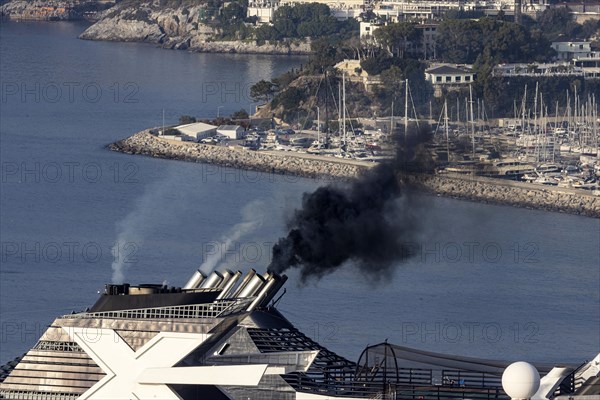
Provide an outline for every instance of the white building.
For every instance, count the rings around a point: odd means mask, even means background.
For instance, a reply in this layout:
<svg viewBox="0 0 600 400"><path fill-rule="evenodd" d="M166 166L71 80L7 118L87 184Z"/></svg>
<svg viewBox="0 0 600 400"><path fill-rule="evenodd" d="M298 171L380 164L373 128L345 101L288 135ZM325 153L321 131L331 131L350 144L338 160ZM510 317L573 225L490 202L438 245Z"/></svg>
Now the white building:
<svg viewBox="0 0 600 400"><path fill-rule="evenodd" d="M583 57L578 57L572 61L575 68L580 68L583 70L585 77L590 78L600 78L600 51L592 51L589 56Z"/></svg>
<svg viewBox="0 0 600 400"><path fill-rule="evenodd" d="M592 55L591 42L553 42L551 46L557 53L557 59L562 60L570 61L574 59L583 58L587 58Z"/></svg>
<svg viewBox="0 0 600 400"><path fill-rule="evenodd" d="M244 137L245 129L242 127L238 125L221 125L215 130L218 134L226 136L230 139L237 140L237 139L241 139Z"/></svg>
<svg viewBox="0 0 600 400"><path fill-rule="evenodd" d="M212 125L200 122L195 123L187 124L176 126L175 129L181 133L183 139L191 141L199 141L206 138L214 136L217 132L217 127Z"/></svg>
<svg viewBox="0 0 600 400"><path fill-rule="evenodd" d="M425 72L426 80L430 81L434 85L468 85L474 81L474 74L472 70L465 68L461 68L453 65L443 64L427 69Z"/></svg>
<svg viewBox="0 0 600 400"><path fill-rule="evenodd" d="M472 70L464 67L460 67L456 65L442 64L430 68L425 71L425 79L432 83L434 90L434 96L439 97L443 96L443 90L458 90L463 87L470 85L475 80L475 75Z"/></svg>
<svg viewBox="0 0 600 400"><path fill-rule="evenodd" d="M311 3L315 3L324 4L330 7L333 16L340 20L358 17L365 9L369 2L368 0L280 0L280 5L288 5L292 6L296 4Z"/></svg>
<svg viewBox="0 0 600 400"><path fill-rule="evenodd" d="M493 72L495 76L503 76L507 77L516 76L584 76L584 72L582 68L574 66L575 65L565 62L559 63L544 63L530 64L522 63L500 64L495 67Z"/></svg>
<svg viewBox="0 0 600 400"><path fill-rule="evenodd" d="M457 11L473 11L482 12L489 15L495 15L501 10L507 14L514 14L514 0L440 0L420 1L418 2L410 0L381 0L374 8L374 13L389 20L394 21L409 19L429 20L441 17L447 12L452 10ZM522 13L536 14L548 8L548 0L533 0L522 2Z"/></svg>
<svg viewBox="0 0 600 400"><path fill-rule="evenodd" d="M271 1L267 0L253 0L249 2L247 10L247 17L256 17L258 18L257 22L262 24L272 22L274 13L278 6L279 1L275 0Z"/></svg>
<svg viewBox="0 0 600 400"><path fill-rule="evenodd" d="M373 35L374 31L378 29L379 27L384 25L383 23L379 22L371 22L361 21L359 26L360 38L368 39L373 37Z"/></svg>
<svg viewBox="0 0 600 400"><path fill-rule="evenodd" d="M273 16L278 7L285 5L292 6L296 4L313 3L327 4L330 8L332 16L339 20L345 20L351 18L358 18L365 8L369 0L250 0L247 9L247 17L257 17L259 23L271 23L273 20Z"/></svg>

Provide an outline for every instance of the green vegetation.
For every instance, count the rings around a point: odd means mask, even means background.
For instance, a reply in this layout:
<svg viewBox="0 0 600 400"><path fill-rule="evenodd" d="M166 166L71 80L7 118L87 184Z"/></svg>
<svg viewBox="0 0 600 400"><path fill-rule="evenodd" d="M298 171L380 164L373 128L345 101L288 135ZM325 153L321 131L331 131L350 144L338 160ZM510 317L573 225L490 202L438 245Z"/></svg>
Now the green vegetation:
<svg viewBox="0 0 600 400"><path fill-rule="evenodd" d="M249 113L243 108L239 110L233 113L232 112L231 119L234 120L244 120L249 118Z"/></svg>
<svg viewBox="0 0 600 400"><path fill-rule="evenodd" d="M324 98L314 98L320 84L317 77L327 72L333 88L339 83L340 72L333 69L334 65L344 59L352 58L361 60L358 72L365 71L371 76L378 76L381 83L370 92L366 92L361 84L347 82L347 102L355 113L389 115L392 102L398 103L404 96L404 80L409 78L412 97L419 113L428 116L431 104L434 114L438 112L444 99L433 97L433 86L423 78L426 64L419 59L423 31L416 28L416 23L407 21L385 25L374 31L374 41L359 40L352 28L343 34L339 29L342 25L338 22L338 31L312 40L311 45L313 53L302 71L289 72L271 81L260 81L250 90L255 101L271 101L271 108L278 116L292 122L312 114L318 104L323 111ZM524 16L522 25L511 22L502 12L495 18L480 16L475 20L469 13L454 13L439 24L436 51L439 60L447 63L472 64L477 77L472 87L474 96L483 100L488 116L504 116L512 114L515 99L520 101L526 84L532 91L537 82L547 104L563 106L565 91L576 86L582 95L598 93L600 86L599 80L582 80L569 77L532 77L506 78L492 76L493 68L500 63L527 63L533 70L536 63L551 61L555 55L551 41L584 39L597 34L600 28L600 20L577 24L565 9L549 9L536 21ZM297 35L299 25L281 22L270 28L262 28L266 31ZM446 92L449 101L456 103L458 97L462 103L470 88L466 87L462 91ZM287 8L281 12L290 21L297 21L298 16ZM278 35L269 33L266 37L272 39ZM321 87L319 97L324 95ZM352 27L348 21L345 27Z"/></svg>
<svg viewBox="0 0 600 400"><path fill-rule="evenodd" d="M290 87L283 91L274 98L272 102L273 107L283 106L287 110L292 109L296 107L308 97L306 91L296 87Z"/></svg>
<svg viewBox="0 0 600 400"><path fill-rule="evenodd" d="M187 115L181 115L179 119L179 124L181 125L193 123L197 122L197 120L195 117Z"/></svg>
<svg viewBox="0 0 600 400"><path fill-rule="evenodd" d="M280 40L284 38L320 37L332 34L337 31L337 21L334 17L330 15L330 10L327 5L315 3L309 4L298 4L292 7L287 5L280 7L275 11L273 19L273 25L263 25L256 30L258 40Z"/></svg>
<svg viewBox="0 0 600 400"><path fill-rule="evenodd" d="M257 102L266 102L270 100L274 96L277 87L275 83L266 80L262 80L254 84L250 89L250 95L253 100Z"/></svg>
<svg viewBox="0 0 600 400"><path fill-rule="evenodd" d="M588 39L595 34L600 33L600 20L587 20L582 24L578 24L570 13L568 8L551 8L544 11L537 21L530 18L523 18L524 25L533 32L535 32L550 41L559 41L582 40Z"/></svg>
<svg viewBox="0 0 600 400"><path fill-rule="evenodd" d="M380 27L374 33L374 38L387 52L389 56L394 57L404 58L404 53L407 49L409 43L419 43L422 39L422 31L417 29L416 28L416 23L412 22L399 22Z"/></svg>
<svg viewBox="0 0 600 400"><path fill-rule="evenodd" d="M540 61L548 61L554 53L550 46L550 42L536 32L532 33L527 27L513 23L487 17L477 20L446 20L441 23L438 28L437 46L438 54L442 61L452 63L472 63L489 64Z"/></svg>

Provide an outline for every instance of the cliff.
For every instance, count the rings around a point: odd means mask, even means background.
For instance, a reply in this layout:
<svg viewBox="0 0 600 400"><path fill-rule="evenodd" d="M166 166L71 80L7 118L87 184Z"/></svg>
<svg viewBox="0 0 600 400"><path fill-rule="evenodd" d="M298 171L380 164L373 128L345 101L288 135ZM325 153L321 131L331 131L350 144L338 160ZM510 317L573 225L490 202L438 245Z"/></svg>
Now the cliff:
<svg viewBox="0 0 600 400"><path fill-rule="evenodd" d="M310 50L310 44L305 42L286 41L275 44L258 44L254 41L229 40L225 41L218 41L221 29L213 16L215 12L207 4L196 1L172 1L145 0L136 2L124 1L116 5L110 10L97 22L88 28L79 38L93 40L136 42L144 42L158 44L165 48L205 52L250 53L279 54L308 54Z"/></svg>
<svg viewBox="0 0 600 400"><path fill-rule="evenodd" d="M8 18L12 20L33 20L52 21L79 20L83 19L96 20L102 15L102 11L114 5L114 1L108 0L86 1L88 0L52 0L48 1L40 0L29 1L23 0L13 0L0 6L0 15Z"/></svg>

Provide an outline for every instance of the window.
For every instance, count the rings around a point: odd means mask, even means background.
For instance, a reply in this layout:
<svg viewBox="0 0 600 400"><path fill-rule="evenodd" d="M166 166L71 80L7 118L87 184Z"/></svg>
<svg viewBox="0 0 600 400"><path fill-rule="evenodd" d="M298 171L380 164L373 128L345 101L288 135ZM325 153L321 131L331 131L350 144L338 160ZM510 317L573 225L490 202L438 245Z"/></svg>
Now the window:
<svg viewBox="0 0 600 400"><path fill-rule="evenodd" d="M441 76L437 76L436 78L436 82L441 82L442 81L442 77Z"/></svg>
<svg viewBox="0 0 600 400"><path fill-rule="evenodd" d="M465 82L469 82L471 80L471 76L465 76Z"/></svg>
<svg viewBox="0 0 600 400"><path fill-rule="evenodd" d="M451 78L453 77L450 76L446 76L445 78L445 82L451 82Z"/></svg>
<svg viewBox="0 0 600 400"><path fill-rule="evenodd" d="M455 82L456 81L457 82L461 82L461 76L456 76Z"/></svg>

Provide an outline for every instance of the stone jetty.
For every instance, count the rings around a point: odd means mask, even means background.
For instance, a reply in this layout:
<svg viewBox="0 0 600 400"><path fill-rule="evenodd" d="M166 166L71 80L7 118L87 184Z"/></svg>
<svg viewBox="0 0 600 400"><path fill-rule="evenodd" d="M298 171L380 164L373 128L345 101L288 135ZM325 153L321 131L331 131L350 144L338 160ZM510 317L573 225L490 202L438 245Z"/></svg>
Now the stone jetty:
<svg viewBox="0 0 600 400"><path fill-rule="evenodd" d="M310 156L304 153L301 158L298 153L266 152L249 150L236 146L219 146L190 142L176 141L157 137L148 130L137 133L128 138L109 145L110 150L131 154L140 154L154 157L219 165L219 166L271 173L299 176L309 178L337 178L343 180L355 178L365 169L375 165L373 163L357 162L352 163L327 157Z"/></svg>
<svg viewBox="0 0 600 400"><path fill-rule="evenodd" d="M581 190L542 185L530 184L523 182L492 178L465 176L446 174L424 175L412 177L413 181L423 189L439 195L493 204L506 205L549 211L562 212L600 218L600 197Z"/></svg>
<svg viewBox="0 0 600 400"><path fill-rule="evenodd" d="M367 162L309 155L294 152L254 151L237 147L219 146L169 140L158 137L145 130L108 146L110 150L131 154L140 154L154 157L212 164L226 167L311 178L326 178L340 180L351 180L376 164ZM507 205L550 211L562 212L600 218L600 197L580 190L531 184L520 182L489 178L446 174L424 175L404 177L407 181L425 191L439 195L487 203Z"/></svg>

